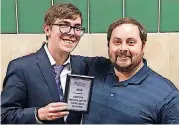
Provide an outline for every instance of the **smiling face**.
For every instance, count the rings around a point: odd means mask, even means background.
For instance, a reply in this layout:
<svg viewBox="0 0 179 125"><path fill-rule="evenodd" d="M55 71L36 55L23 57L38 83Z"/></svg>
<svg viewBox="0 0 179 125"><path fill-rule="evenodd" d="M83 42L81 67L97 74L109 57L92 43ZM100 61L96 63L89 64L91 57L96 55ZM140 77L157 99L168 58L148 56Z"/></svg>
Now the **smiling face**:
<svg viewBox="0 0 179 125"><path fill-rule="evenodd" d="M111 37L109 42L109 46L108 51L109 57L111 61L114 65L116 69L120 72L130 72L136 69L141 65L143 57L143 49L145 45L141 40L138 27L136 25L130 24L122 24L118 26L112 31Z"/></svg>
<svg viewBox="0 0 179 125"><path fill-rule="evenodd" d="M81 37L76 35L73 27L70 31L71 32L66 33L62 33L60 30L60 26L58 24L61 24L63 26L68 26L81 27L82 23L82 21L80 17L78 17L74 20L70 19L60 19L62 20L57 19L52 25L53 26L45 25L44 26L44 30L46 34L47 37L48 35L48 39L49 43L48 46L49 50L57 52L70 53L74 50L78 43ZM53 25L53 24L57 24L57 25Z"/></svg>

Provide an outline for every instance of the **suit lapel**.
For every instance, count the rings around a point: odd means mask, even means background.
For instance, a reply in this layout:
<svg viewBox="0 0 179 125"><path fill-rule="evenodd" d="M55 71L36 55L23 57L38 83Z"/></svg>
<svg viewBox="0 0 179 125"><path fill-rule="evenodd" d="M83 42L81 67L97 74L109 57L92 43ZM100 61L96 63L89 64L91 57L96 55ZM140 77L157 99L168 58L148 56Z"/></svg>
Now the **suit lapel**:
<svg viewBox="0 0 179 125"><path fill-rule="evenodd" d="M42 73L48 87L55 101L59 101L59 99L58 90L56 85L55 80L53 73L53 70L47 55L44 48L44 44L41 49L36 53L37 61L37 66L38 64L40 71L41 69L41 73Z"/></svg>

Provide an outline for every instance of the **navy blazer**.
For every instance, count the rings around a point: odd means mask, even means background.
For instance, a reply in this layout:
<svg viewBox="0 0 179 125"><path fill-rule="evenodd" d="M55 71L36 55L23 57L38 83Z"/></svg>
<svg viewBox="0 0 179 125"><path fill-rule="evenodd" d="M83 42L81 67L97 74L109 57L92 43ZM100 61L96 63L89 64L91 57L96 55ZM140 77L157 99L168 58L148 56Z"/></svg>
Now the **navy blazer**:
<svg viewBox="0 0 179 125"><path fill-rule="evenodd" d="M1 95L1 123L16 124L36 124L35 113L35 108L39 107L43 107L53 102L59 102L59 97L58 92L53 73L53 70L43 45L40 50L33 54L19 58L14 60L9 63L6 76L3 83L3 89ZM86 74L85 67L86 66L83 61L83 57L79 56L75 56L71 55L72 74L79 74L84 75ZM66 123L76 124L81 122L81 113L74 112L70 112L67 118ZM64 118L60 118L55 120L49 121L43 121L43 123L54 124L64 124Z"/></svg>

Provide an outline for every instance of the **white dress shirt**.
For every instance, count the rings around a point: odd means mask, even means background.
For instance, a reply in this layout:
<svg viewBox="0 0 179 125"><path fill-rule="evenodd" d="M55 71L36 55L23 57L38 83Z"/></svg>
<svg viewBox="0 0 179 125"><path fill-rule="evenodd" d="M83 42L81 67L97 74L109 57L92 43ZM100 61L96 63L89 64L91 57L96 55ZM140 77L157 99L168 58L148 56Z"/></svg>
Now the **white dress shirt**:
<svg viewBox="0 0 179 125"><path fill-rule="evenodd" d="M62 71L60 75L60 79L63 91L63 95L65 91L66 82L67 74L70 74L71 73L71 69L70 56L69 56L67 60L65 60L67 61L62 64L65 65L66 65ZM45 43L44 48L46 52L48 57L52 67L54 65L56 64L56 61L55 61L47 47L47 43L46 45ZM64 119L66 121L67 116L65 116Z"/></svg>
<svg viewBox="0 0 179 125"><path fill-rule="evenodd" d="M66 78L68 73L71 73L71 67L70 60L70 56L69 56L65 63L62 65L66 65L62 71L60 75L61 85L62 85L63 93L64 95L66 83ZM56 64L56 61L55 61L47 47L47 44L44 45L45 52L46 52L48 57L52 67L54 65ZM37 124L44 124L40 121L39 121L36 115L37 114L37 110L35 108L35 117ZM67 116L65 116L64 119L66 121Z"/></svg>
<svg viewBox="0 0 179 125"><path fill-rule="evenodd" d="M62 85L63 93L64 94L66 84L66 80L67 74L70 74L71 72L70 55L67 60L66 59L66 63L65 61L63 65L66 65L62 71L60 75L61 85ZM47 47L47 44L45 44L44 48L50 61L51 65L52 66L56 64L56 61L55 61Z"/></svg>

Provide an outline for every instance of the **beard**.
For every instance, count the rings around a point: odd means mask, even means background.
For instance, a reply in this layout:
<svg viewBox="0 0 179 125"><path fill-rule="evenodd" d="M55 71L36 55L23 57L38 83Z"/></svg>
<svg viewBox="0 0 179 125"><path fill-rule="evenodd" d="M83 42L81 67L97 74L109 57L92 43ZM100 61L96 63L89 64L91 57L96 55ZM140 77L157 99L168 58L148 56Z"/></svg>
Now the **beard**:
<svg viewBox="0 0 179 125"><path fill-rule="evenodd" d="M142 61L143 57L143 53L142 48L140 52L141 53L135 54L137 55L133 55L128 51L122 51L114 55L113 56L110 52L109 55L109 57L115 68L120 72L128 72L126 73L130 72L135 71L135 68L136 70Z"/></svg>

